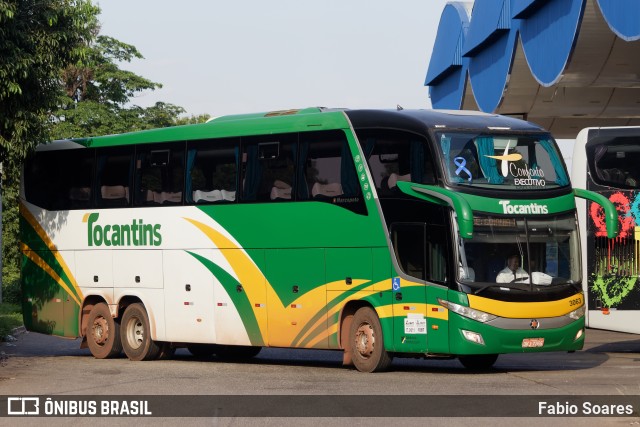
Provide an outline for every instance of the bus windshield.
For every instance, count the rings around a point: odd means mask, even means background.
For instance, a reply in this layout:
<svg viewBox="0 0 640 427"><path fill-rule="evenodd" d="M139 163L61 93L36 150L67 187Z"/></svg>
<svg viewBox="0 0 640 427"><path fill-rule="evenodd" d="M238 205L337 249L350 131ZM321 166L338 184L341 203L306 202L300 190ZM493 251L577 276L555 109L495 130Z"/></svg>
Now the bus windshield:
<svg viewBox="0 0 640 427"><path fill-rule="evenodd" d="M519 189L537 190L541 189L563 187L569 185L569 180L555 141L547 135L494 135L466 132L441 132L436 134L439 148L445 163L445 177L450 184L508 190Z"/></svg>
<svg viewBox="0 0 640 427"><path fill-rule="evenodd" d="M458 277L459 281L471 286L473 290L490 287L508 292L514 290L535 291L557 285L573 285L580 282L580 253L575 213L537 219L508 217L474 216L474 233L471 239L459 239L459 262Z"/></svg>

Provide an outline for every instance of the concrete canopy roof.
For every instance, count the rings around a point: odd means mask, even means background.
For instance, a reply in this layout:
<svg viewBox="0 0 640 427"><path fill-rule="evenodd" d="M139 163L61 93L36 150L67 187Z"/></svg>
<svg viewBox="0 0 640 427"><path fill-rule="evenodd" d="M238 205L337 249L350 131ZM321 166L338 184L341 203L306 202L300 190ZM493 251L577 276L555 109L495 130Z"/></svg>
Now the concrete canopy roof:
<svg viewBox="0 0 640 427"><path fill-rule="evenodd" d="M558 138L574 138L581 128L595 126L617 126L640 125L640 0L476 0L475 3L452 2L447 4L442 14L434 47L425 82L434 108L453 109L476 109L487 112L517 116L536 123L551 131Z"/></svg>

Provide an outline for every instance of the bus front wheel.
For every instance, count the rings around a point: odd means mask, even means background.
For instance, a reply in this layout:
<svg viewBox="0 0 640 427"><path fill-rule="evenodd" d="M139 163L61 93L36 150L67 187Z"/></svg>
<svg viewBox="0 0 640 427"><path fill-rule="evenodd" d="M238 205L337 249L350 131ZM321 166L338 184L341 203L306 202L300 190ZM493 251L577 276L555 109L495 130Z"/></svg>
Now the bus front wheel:
<svg viewBox="0 0 640 427"><path fill-rule="evenodd" d="M498 358L498 354L487 354L485 355L479 355L459 356L459 359L465 368L478 371L491 369L493 365L494 365Z"/></svg>
<svg viewBox="0 0 640 427"><path fill-rule="evenodd" d="M358 371L365 372L372 372L383 371L389 368L393 359L384 348L382 329L379 319L375 311L369 307L362 307L356 311L353 317L350 330L349 340L351 348L351 353L352 361Z"/></svg>
<svg viewBox="0 0 640 427"><path fill-rule="evenodd" d="M88 324L86 334L87 344L93 356L98 359L111 358L120 354L122 350L122 344L120 334L120 325L117 320L112 317L106 303L98 303L92 307L88 319Z"/></svg>
<svg viewBox="0 0 640 427"><path fill-rule="evenodd" d="M160 348L158 344L151 339L148 316L143 304L135 303L127 307L122 318L121 325L121 333L123 349L128 358L133 361L152 360L156 358L160 352Z"/></svg>

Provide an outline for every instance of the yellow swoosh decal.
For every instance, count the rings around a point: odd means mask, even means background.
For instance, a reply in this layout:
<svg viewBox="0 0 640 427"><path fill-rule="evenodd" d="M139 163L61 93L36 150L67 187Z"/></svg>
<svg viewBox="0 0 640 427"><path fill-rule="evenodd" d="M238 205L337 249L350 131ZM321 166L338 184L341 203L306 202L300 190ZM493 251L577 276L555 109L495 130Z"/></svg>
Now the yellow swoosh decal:
<svg viewBox="0 0 640 427"><path fill-rule="evenodd" d="M58 274L34 251L29 247L23 243L20 243L20 248L23 254L33 262L44 271L66 291L74 300L81 307L81 302L69 288L62 278Z"/></svg>
<svg viewBox="0 0 640 427"><path fill-rule="evenodd" d="M59 253L55 245L33 215L21 201L19 207L20 213L23 217L32 227L37 234L42 240L50 251L69 279L73 288L76 292L80 299L83 299L83 295L75 278L63 258ZM64 288L73 296L73 293L69 291L69 289L65 284ZM80 304L75 296L74 300Z"/></svg>

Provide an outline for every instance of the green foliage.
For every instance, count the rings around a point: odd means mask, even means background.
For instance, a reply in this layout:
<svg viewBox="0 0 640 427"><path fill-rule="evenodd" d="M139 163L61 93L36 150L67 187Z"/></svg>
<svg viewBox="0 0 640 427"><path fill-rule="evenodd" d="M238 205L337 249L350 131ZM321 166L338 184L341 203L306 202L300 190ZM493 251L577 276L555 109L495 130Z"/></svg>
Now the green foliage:
<svg viewBox="0 0 640 427"><path fill-rule="evenodd" d="M81 137L120 133L179 125L206 121L210 117L206 115L185 118L179 116L185 113L184 108L167 103L158 102L153 106L145 108L129 104L134 95L145 90L154 90L163 86L119 67L121 63L144 58L135 47L106 36L98 36L93 43L88 44L85 48L83 57L65 68L62 74L64 85L64 96L60 99L59 108L53 113L53 139Z"/></svg>
<svg viewBox="0 0 640 427"><path fill-rule="evenodd" d="M48 113L57 107L60 93L60 70L70 62L74 62L82 56L82 47L97 34L97 16L100 10L88 0L0 0L0 100L0 161L3 165L2 184L3 212L3 265L4 291L12 289L19 275L18 216L17 198L20 166L24 157L36 144L49 138Z"/></svg>
<svg viewBox="0 0 640 427"><path fill-rule="evenodd" d="M204 123L212 117L208 114L202 114L200 115L194 115L187 117L182 117L177 119L176 124L177 125L182 125L195 124Z"/></svg>
<svg viewBox="0 0 640 427"><path fill-rule="evenodd" d="M97 28L97 17L99 9L87 0L5 0L0 2L0 26L1 30L0 45L0 131L0 161L19 162L33 145L47 138L46 114L57 105L59 90L59 73L62 68L82 53L80 47L92 38Z"/></svg>
<svg viewBox="0 0 640 427"><path fill-rule="evenodd" d="M132 72L120 69L117 63L124 62L129 62L133 59L143 59L142 55L135 47L106 36L98 36L94 42L86 46L83 50L83 56L76 62L67 66L62 73L62 77L68 99L62 109L69 109L75 103L86 101L91 101L111 106L124 105L137 93L146 90L153 90L162 86Z"/></svg>
<svg viewBox="0 0 640 427"><path fill-rule="evenodd" d="M143 58L141 53L133 46L104 35L99 35L98 8L89 0L0 0L0 111L0 160L4 168L2 176L3 230L2 254L3 297L8 300L19 302L19 280L21 256L18 238L19 218L18 201L20 169L24 158L34 146L47 140L101 135L202 122L208 119L208 115L180 117L185 111L182 107L160 102L151 107L145 108L129 104L133 96L143 91L161 88L160 84L120 68L120 64Z"/></svg>
<svg viewBox="0 0 640 427"><path fill-rule="evenodd" d="M23 321L19 306L14 304L0 303L0 342L6 336L10 334L13 329L22 325Z"/></svg>
<svg viewBox="0 0 640 427"><path fill-rule="evenodd" d="M21 254L19 250L19 226L18 189L17 180L10 181L9 177L19 177L19 172L18 165L13 162L4 167L4 172L3 181L12 183L9 185L4 185L2 189L2 199L3 208L2 215L3 227L2 250L3 261L2 270L2 283L3 287L2 291L3 301L19 303L20 289L19 285Z"/></svg>

